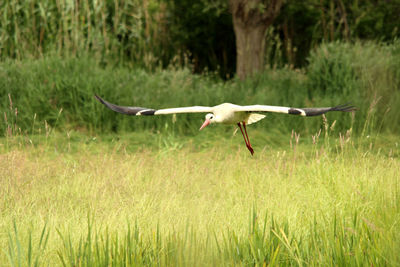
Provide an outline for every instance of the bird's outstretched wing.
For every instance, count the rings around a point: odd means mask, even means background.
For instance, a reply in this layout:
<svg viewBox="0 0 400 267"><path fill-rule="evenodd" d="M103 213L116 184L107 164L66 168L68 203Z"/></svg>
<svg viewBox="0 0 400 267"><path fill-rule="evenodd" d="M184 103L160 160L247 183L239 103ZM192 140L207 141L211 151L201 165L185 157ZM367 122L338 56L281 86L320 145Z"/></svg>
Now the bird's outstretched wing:
<svg viewBox="0 0 400 267"><path fill-rule="evenodd" d="M161 115L165 114L188 113L205 113L213 111L212 107L199 106L185 107L174 108L162 109L157 109L159 110L149 108L139 107L121 106L110 103L95 94L95 98L107 107L116 112L128 115L137 115L135 116L144 115Z"/></svg>
<svg viewBox="0 0 400 267"><path fill-rule="evenodd" d="M277 106L257 105L244 106L240 106L239 111L258 112L272 112L289 114L293 115L310 116L316 116L321 115L327 112L334 111L348 112L357 110L357 107L347 104L343 104L345 105L340 105L332 107L328 107L306 108L297 108Z"/></svg>

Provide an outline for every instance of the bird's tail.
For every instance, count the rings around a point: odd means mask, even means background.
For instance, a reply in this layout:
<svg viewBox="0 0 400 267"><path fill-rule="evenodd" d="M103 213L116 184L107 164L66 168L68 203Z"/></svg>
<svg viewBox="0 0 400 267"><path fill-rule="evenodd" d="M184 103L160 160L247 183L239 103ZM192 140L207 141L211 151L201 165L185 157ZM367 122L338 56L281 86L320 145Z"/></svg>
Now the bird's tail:
<svg viewBox="0 0 400 267"><path fill-rule="evenodd" d="M266 115L254 113L251 113L249 116L247 121L246 124L251 124L257 122L262 119L266 117Z"/></svg>

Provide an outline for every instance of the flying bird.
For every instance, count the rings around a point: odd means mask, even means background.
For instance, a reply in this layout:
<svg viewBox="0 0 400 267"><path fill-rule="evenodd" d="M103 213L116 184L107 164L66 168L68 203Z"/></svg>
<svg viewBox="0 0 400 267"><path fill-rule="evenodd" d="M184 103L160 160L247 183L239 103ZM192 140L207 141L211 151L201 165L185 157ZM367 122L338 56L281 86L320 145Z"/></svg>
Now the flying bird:
<svg viewBox="0 0 400 267"><path fill-rule="evenodd" d="M279 106L259 105L254 105L242 106L229 103L224 103L213 107L201 106L196 106L160 109L154 109L141 107L121 106L110 103L95 94L95 98L107 107L112 110L123 114L139 116L144 115L159 115L185 113L207 113L203 124L201 125L200 130L213 123L230 124L237 124L243 136L246 146L252 155L254 154L254 150L251 145L247 132L246 125L247 125L257 122L266 116L255 112L271 112L305 116L317 116L332 111L339 111L346 112L355 111L356 107L347 104L331 107L307 108L296 108Z"/></svg>

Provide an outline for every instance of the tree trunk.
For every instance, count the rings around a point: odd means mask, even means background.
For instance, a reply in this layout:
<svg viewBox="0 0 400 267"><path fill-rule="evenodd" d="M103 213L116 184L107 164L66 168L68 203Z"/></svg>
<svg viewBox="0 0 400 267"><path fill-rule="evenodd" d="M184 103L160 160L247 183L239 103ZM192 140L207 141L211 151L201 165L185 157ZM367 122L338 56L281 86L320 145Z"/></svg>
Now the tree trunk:
<svg viewBox="0 0 400 267"><path fill-rule="evenodd" d="M265 48L265 38L266 27L263 25L248 28L237 25L234 25L234 29L235 33L236 41L237 62L236 71L237 74L240 79L245 79L246 77L251 75L262 70L264 66Z"/></svg>
<svg viewBox="0 0 400 267"><path fill-rule="evenodd" d="M236 71L239 78L243 79L259 71L263 70L264 66L265 50L265 37L266 31L278 14L284 0L230 0L230 8L232 13L234 29L236 40L237 62Z"/></svg>

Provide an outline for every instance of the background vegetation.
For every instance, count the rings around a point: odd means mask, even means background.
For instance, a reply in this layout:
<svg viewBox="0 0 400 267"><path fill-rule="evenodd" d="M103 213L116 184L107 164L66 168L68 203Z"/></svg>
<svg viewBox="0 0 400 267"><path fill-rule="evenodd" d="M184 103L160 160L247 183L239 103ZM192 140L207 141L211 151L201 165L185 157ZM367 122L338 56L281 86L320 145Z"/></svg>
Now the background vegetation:
<svg viewBox="0 0 400 267"><path fill-rule="evenodd" d="M3 131L13 126L32 133L36 128L33 122L48 122L52 126L75 128L107 132L142 128L160 130L171 118L146 118L134 119L113 114L96 103L91 96L96 93L115 103L130 105L145 105L156 108L193 105L214 105L223 102L242 104L255 103L294 106L334 105L350 102L360 108L353 119L347 115L330 115L339 120L337 129L342 130L350 125L357 133L364 130L364 121L368 115L372 117L370 129L399 132L399 112L395 107L399 105L399 79L400 46L398 41L400 20L397 15L400 5L398 1L364 1L360 3L351 1L331 0L286 1L280 14L266 35L267 63L265 72L242 83L234 78L224 82L225 78L234 77L235 49L232 22L227 3L223 1L164 1L24 1L20 2L4 0L0 5L0 76L0 106L6 122L0 126ZM294 127L312 131L322 120L314 119L285 118L284 123L281 116L271 115L262 125L269 130L272 126L289 131ZM199 123L199 117L181 115L175 130L191 134ZM192 75L202 71L202 76Z"/></svg>
<svg viewBox="0 0 400 267"><path fill-rule="evenodd" d="M195 72L201 72L206 69L218 72L224 78L233 76L235 68L235 40L231 15L228 8L228 1L212 1L204 0L195 2L188 0L140 0L68 1L64 0L48 1L33 0L23 1L4 0L0 4L0 59L13 58L20 59L40 57L51 51L60 56L71 56L76 57L89 52L103 64L125 64L150 69L171 64L184 64L190 61ZM269 28L266 38L267 62L270 66L277 67L287 65L295 67L305 67L309 53L323 42L369 40L390 42L400 36L399 0L378 1L374 0L355 1L339 0L310 0L302 1L286 0L274 24Z"/></svg>
<svg viewBox="0 0 400 267"><path fill-rule="evenodd" d="M77 58L62 59L57 56L49 56L40 60L10 61L0 63L0 94L3 96L0 103L6 121L0 126L4 133L11 130L33 133L43 130L44 123L64 129L78 129L95 133L117 131L135 131L139 129L159 131L172 124L172 116L148 117L134 118L117 114L107 109L95 100L93 96L97 94L114 103L125 105L147 106L153 108L161 108L196 105L216 105L223 102L230 102L240 104L252 104L256 103L299 107L314 106L328 106L350 102L361 109L354 114L333 113L327 116L333 120L338 119L335 130L344 132L350 128L358 133L368 130L368 133L380 131L395 133L399 133L399 129L400 112L396 107L400 105L400 46L397 42L391 45L368 43L347 44L338 42L322 45L310 54L308 67L299 71L287 68L270 70L244 82L234 79L226 82L211 74L201 76L192 74L188 68L175 68L159 69L151 73L141 69L131 69L113 66L102 67L88 55ZM289 133L294 129L300 132L311 133L322 126L321 118L302 118L270 113L266 119L255 127ZM174 130L182 134L196 134L205 114L193 114L189 115L178 115Z"/></svg>

